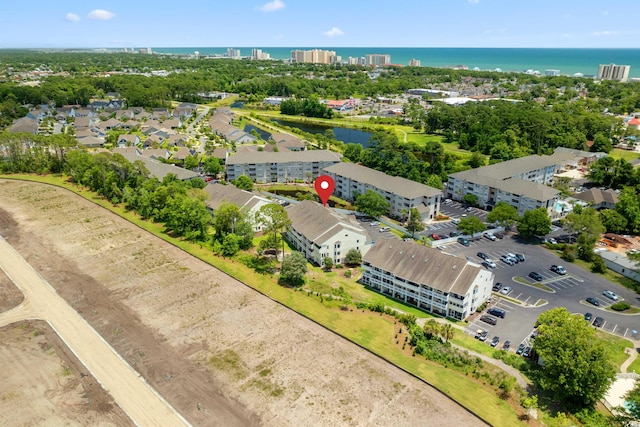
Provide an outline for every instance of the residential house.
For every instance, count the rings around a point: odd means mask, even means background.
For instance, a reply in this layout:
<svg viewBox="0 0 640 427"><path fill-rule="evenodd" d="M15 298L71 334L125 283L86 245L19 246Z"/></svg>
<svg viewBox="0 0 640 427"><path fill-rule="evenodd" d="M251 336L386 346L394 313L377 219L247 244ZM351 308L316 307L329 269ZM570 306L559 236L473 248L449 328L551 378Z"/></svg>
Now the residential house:
<svg viewBox="0 0 640 427"><path fill-rule="evenodd" d="M252 143L258 139L256 137L236 127L221 121L214 121L210 123L212 131L219 135L223 137L229 142L234 142L237 144Z"/></svg>
<svg viewBox="0 0 640 427"><path fill-rule="evenodd" d="M185 147L182 147L177 151L172 154L172 158L178 160L184 160L187 158L186 157L195 155L195 150L191 150Z"/></svg>
<svg viewBox="0 0 640 427"><path fill-rule="evenodd" d="M120 128L121 124L119 120L112 118L98 124L101 128L107 131L118 129Z"/></svg>
<svg viewBox="0 0 640 427"><path fill-rule="evenodd" d="M599 159L608 155L603 152L592 152L562 147L557 147L551 157L555 159L560 166L560 169L570 169L585 168L596 162Z"/></svg>
<svg viewBox="0 0 640 427"><path fill-rule="evenodd" d="M161 159L159 158L169 159L169 158L171 154L167 149L160 149L162 148L156 149L148 148L141 151L140 155L146 157L154 159Z"/></svg>
<svg viewBox="0 0 640 427"><path fill-rule="evenodd" d="M354 201L357 195L363 194L368 190L372 190L384 197L390 206L389 215L403 218L407 216L410 208L417 208L424 220L435 219L439 212L442 195L442 191L438 189L410 180L401 177L391 176L373 169L358 164L343 162L324 168L324 172L335 180L334 195L349 201Z"/></svg>
<svg viewBox="0 0 640 427"><path fill-rule="evenodd" d="M176 147L174 146L180 147L184 147L189 140L189 138L187 135L179 134L173 134L168 136L167 141L166 141L169 146Z"/></svg>
<svg viewBox="0 0 640 427"><path fill-rule="evenodd" d="M140 123L134 120L128 120L126 121L120 121L120 129L129 130L129 131L136 127L140 127Z"/></svg>
<svg viewBox="0 0 640 427"><path fill-rule="evenodd" d="M182 122L178 119L167 119L169 120L165 120L161 123L163 128L171 129L173 130L178 128L182 126Z"/></svg>
<svg viewBox="0 0 640 427"><path fill-rule="evenodd" d="M583 192L573 196L576 199L586 202L595 209L614 209L619 200L618 195L613 189L602 190L598 188L592 188Z"/></svg>
<svg viewBox="0 0 640 427"><path fill-rule="evenodd" d="M499 201L504 201L516 208L519 215L523 215L526 211L542 207L546 209L551 217L557 217L562 213L557 211L556 206L560 192L548 185L553 183L555 174L562 168L562 163L552 156L531 155L449 175L446 191L447 197L461 202L466 194L476 195L478 207L489 210Z"/></svg>
<svg viewBox="0 0 640 427"><path fill-rule="evenodd" d="M93 118L98 116L95 112L89 109L85 108L79 108L74 110L74 117L78 118L79 117L89 117Z"/></svg>
<svg viewBox="0 0 640 427"><path fill-rule="evenodd" d="M226 185L218 183L210 183L203 189L208 196L205 202L208 210L214 215L216 211L222 203L231 203L237 206L245 213L255 232L262 232L262 225L255 220L255 214L262 206L273 203L272 201L255 193L239 189L232 185Z"/></svg>
<svg viewBox="0 0 640 427"><path fill-rule="evenodd" d="M120 147L132 146L136 146L140 144L140 139L138 135L134 134L123 134L118 137L117 141L117 145Z"/></svg>
<svg viewBox="0 0 640 427"><path fill-rule="evenodd" d="M16 133L21 133L19 132L26 133L37 134L39 124L38 120L34 118L23 117L16 120L13 124L9 129L9 132Z"/></svg>
<svg viewBox="0 0 640 427"><path fill-rule="evenodd" d="M98 148L103 147L105 142L104 139L99 138L95 136L91 135L92 136L81 137L77 137L78 144L87 148Z"/></svg>
<svg viewBox="0 0 640 427"><path fill-rule="evenodd" d="M170 111L166 108L153 108L151 114L151 118L157 120L166 119L171 117L171 115Z"/></svg>
<svg viewBox="0 0 640 427"><path fill-rule="evenodd" d="M341 155L327 150L314 150L295 152L286 151L280 152L248 152L238 153L228 158L226 162L227 180L233 180L242 175L246 175L254 181L259 183L300 181L314 179L321 174L324 168L341 161Z"/></svg>
<svg viewBox="0 0 640 427"><path fill-rule="evenodd" d="M173 112L173 116L181 119L186 118L190 116L195 112L197 108L197 104L183 102L176 107Z"/></svg>
<svg viewBox="0 0 640 427"><path fill-rule="evenodd" d="M87 116L82 116L84 117L77 117L74 119L73 126L76 128L85 128L90 126L94 123L93 119Z"/></svg>
<svg viewBox="0 0 640 427"><path fill-rule="evenodd" d="M282 133L275 133L271 135L270 140L274 141L279 150L300 151L304 151L306 147L305 142L299 138L293 135Z"/></svg>
<svg viewBox="0 0 640 427"><path fill-rule="evenodd" d="M216 147L213 152L213 156L217 158L223 162L224 163L227 159L229 155L227 148L223 147Z"/></svg>
<svg viewBox="0 0 640 427"><path fill-rule="evenodd" d="M295 205L290 206L287 210L291 224L287 229L286 238L296 249L304 254L305 258L317 265L323 265L324 258L328 257L336 264L342 264L348 251L354 249L358 251L363 255L367 253L373 244L373 240L356 220L354 217L338 213L332 209L323 207L320 203L307 200Z"/></svg>
<svg viewBox="0 0 640 427"><path fill-rule="evenodd" d="M479 265L458 257L418 244L396 240L382 240L374 245L363 258L361 283L374 290L434 314L458 320L465 320L490 297L495 275Z"/></svg>

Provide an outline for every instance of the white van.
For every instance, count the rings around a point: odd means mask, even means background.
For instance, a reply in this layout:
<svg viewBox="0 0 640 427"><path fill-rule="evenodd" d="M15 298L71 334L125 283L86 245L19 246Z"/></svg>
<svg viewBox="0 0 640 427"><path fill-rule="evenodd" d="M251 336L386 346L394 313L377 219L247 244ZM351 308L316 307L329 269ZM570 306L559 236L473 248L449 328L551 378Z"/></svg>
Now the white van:
<svg viewBox="0 0 640 427"><path fill-rule="evenodd" d="M384 226L386 227L381 227L379 230L379 232L386 232L390 231L390 227L388 227Z"/></svg>

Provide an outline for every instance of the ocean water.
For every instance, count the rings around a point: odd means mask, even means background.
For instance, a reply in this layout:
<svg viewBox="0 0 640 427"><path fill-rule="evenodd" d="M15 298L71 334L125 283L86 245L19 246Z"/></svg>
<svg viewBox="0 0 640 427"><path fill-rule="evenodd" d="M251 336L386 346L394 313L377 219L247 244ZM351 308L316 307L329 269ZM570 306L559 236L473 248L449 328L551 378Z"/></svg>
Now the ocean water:
<svg viewBox="0 0 640 427"><path fill-rule="evenodd" d="M463 65L470 69L493 70L499 69L503 71L524 72L528 70L536 70L543 74L546 69L559 70L561 75L572 75L579 72L587 76L596 76L599 64L631 65L629 77L640 78L640 49L532 48L417 48L359 47L341 48L323 47L319 49L335 51L345 61L350 57L363 57L367 54L390 54L392 64L407 65L412 58L420 60L422 66L437 67L452 67ZM222 55L226 53L226 47L196 47L168 48L159 47L151 49L157 53L188 55L198 51L201 56ZM269 53L272 59L282 60L291 58L291 50L297 49L308 50L313 49L306 47L254 47ZM249 56L253 47L235 48L240 50L241 56Z"/></svg>

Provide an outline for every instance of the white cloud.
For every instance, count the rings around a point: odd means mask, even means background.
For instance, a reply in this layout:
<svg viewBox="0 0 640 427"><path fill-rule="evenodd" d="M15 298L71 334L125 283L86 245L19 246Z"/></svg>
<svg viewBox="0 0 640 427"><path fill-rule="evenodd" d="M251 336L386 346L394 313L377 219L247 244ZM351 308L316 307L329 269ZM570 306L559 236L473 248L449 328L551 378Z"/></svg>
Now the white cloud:
<svg viewBox="0 0 640 427"><path fill-rule="evenodd" d="M325 36L330 37L340 36L344 34L344 32L338 28L334 26L332 29L323 33Z"/></svg>
<svg viewBox="0 0 640 427"><path fill-rule="evenodd" d="M87 16L91 19L104 20L108 20L114 18L115 14L109 11L100 9L96 9L91 11Z"/></svg>
<svg viewBox="0 0 640 427"><path fill-rule="evenodd" d="M618 31L611 31L603 30L605 31L601 31L595 32L592 34L595 36L606 36L617 35L621 33Z"/></svg>
<svg viewBox="0 0 640 427"><path fill-rule="evenodd" d="M473 4L477 4L481 1L479 0L467 0L468 3Z"/></svg>
<svg viewBox="0 0 640 427"><path fill-rule="evenodd" d="M80 20L80 18L77 14L71 13L67 13L65 17L65 18L67 21L76 22Z"/></svg>
<svg viewBox="0 0 640 427"><path fill-rule="evenodd" d="M265 12L273 12L285 8L285 3L280 0L275 0L266 3L260 7L258 8L262 11Z"/></svg>

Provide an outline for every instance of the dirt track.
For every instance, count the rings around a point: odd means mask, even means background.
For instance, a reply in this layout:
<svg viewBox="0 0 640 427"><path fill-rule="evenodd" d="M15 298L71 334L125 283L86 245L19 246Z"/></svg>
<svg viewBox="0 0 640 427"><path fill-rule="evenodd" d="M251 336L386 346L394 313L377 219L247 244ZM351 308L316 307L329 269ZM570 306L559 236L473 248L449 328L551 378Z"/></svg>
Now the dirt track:
<svg viewBox="0 0 640 427"><path fill-rule="evenodd" d="M269 425L415 425L472 426L484 424L437 391L359 348L249 289L215 269L86 201L63 190L39 184L0 181L0 232L58 292L77 311L190 422L196 425L260 424Z"/></svg>

